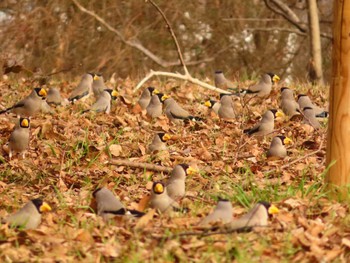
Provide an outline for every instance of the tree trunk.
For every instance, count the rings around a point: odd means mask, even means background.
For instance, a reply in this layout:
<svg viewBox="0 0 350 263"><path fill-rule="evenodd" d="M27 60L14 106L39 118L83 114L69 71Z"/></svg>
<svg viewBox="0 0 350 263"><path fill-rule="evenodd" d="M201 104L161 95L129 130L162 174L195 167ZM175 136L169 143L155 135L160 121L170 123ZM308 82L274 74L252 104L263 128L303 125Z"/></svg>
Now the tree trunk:
<svg viewBox="0 0 350 263"><path fill-rule="evenodd" d="M320 33L319 20L317 4L316 0L308 0L308 11L309 23L310 39L311 59L309 63L310 68L309 69L309 77L313 83L323 85L324 83L322 65L322 61L321 42Z"/></svg>
<svg viewBox="0 0 350 263"><path fill-rule="evenodd" d="M333 67L332 80L330 92L330 112L328 136L327 155L327 165L333 164L335 160L335 164L330 166L329 170L326 177L326 181L331 185L342 186L341 194L349 194L345 186L349 186L350 182L350 62L350 0L346 0L340 1L338 0L334 2L333 42Z"/></svg>

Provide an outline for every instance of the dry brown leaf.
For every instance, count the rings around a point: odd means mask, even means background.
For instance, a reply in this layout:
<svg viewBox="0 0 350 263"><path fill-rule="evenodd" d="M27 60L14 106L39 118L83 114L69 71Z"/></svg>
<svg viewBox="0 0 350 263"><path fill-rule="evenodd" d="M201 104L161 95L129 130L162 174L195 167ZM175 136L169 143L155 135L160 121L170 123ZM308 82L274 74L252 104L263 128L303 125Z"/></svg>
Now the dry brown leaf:
<svg viewBox="0 0 350 263"><path fill-rule="evenodd" d="M154 216L156 211L155 209L152 209L150 210L144 215L139 219L135 227L135 229L142 229L147 225L148 225L151 220L152 220Z"/></svg>

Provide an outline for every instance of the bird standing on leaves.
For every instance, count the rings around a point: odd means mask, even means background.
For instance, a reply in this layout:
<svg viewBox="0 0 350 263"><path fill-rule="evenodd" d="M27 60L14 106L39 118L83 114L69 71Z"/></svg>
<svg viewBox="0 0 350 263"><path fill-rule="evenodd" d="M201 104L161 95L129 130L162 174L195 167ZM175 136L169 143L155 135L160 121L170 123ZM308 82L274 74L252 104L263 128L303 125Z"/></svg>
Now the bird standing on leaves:
<svg viewBox="0 0 350 263"><path fill-rule="evenodd" d="M167 98L169 98L168 96L163 94L164 93L157 93L159 94L152 95L151 100L149 104L146 108L147 116L151 117L152 118L156 118L162 115L163 103Z"/></svg>
<svg viewBox="0 0 350 263"><path fill-rule="evenodd" d="M107 114L109 114L110 113L112 100L113 100L117 99L118 93L116 90L109 89L105 89L100 95L99 97L89 110L86 110L82 112L84 113L88 111L103 112L104 112Z"/></svg>
<svg viewBox="0 0 350 263"><path fill-rule="evenodd" d="M19 210L13 214L7 217L4 221L4 223L8 223L11 227L19 227L25 229L33 229L37 228L40 224L41 222L42 212L46 212L51 211L51 207L45 202L44 202L40 199L33 199L27 203Z"/></svg>
<svg viewBox="0 0 350 263"><path fill-rule="evenodd" d="M267 74L263 74L259 82L254 85L250 86L248 89L240 91L240 93L247 94L254 94L258 96L259 97L265 97L269 95L272 89L272 85L280 80L279 76L273 73L265 73Z"/></svg>
<svg viewBox="0 0 350 263"><path fill-rule="evenodd" d="M195 169L186 164L179 164L174 167L166 184L167 192L168 194L172 199L176 199L181 198L185 196L185 182L187 175L191 175L195 173L196 171Z"/></svg>
<svg viewBox="0 0 350 263"><path fill-rule="evenodd" d="M64 100L61 95L59 90L55 88L51 87L48 91L46 101L49 105L53 105L55 106L62 105L64 101Z"/></svg>
<svg viewBox="0 0 350 263"><path fill-rule="evenodd" d="M201 120L201 118L194 116L190 115L189 112L184 109L172 98L167 98L166 100L165 98L164 104L165 110L164 110L166 115L171 122L178 123L178 124L184 121L184 120L188 120L197 121Z"/></svg>
<svg viewBox="0 0 350 263"><path fill-rule="evenodd" d="M148 151L152 153L153 152L159 151L163 151L167 150L166 141L167 141L171 139L171 137L169 134L165 133L156 133L151 143L148 148Z"/></svg>
<svg viewBox="0 0 350 263"><path fill-rule="evenodd" d="M103 92L104 90L108 89L105 84L104 81L103 76L100 74L95 74L97 73L93 74L93 78L92 89L94 95L97 100Z"/></svg>
<svg viewBox="0 0 350 263"><path fill-rule="evenodd" d="M128 214L136 217L140 217L145 214L136 210L129 210L125 208L125 207L115 195L108 189L103 187L104 188L100 188L96 189L93 193L93 196L96 202L97 214L98 215L102 217L104 221L106 221L119 215L120 216L128 215Z"/></svg>
<svg viewBox="0 0 350 263"><path fill-rule="evenodd" d="M144 89L138 102L138 103L143 110L146 109L150 102L152 96L160 93L159 90L158 90L153 87L149 87L145 89Z"/></svg>
<svg viewBox="0 0 350 263"><path fill-rule="evenodd" d="M280 106L285 115L286 115L290 117L301 114L300 113L299 104L295 101L293 91L290 89L286 87L282 87L281 90L281 101Z"/></svg>
<svg viewBox="0 0 350 263"><path fill-rule="evenodd" d="M81 80L77 87L74 89L72 91L68 99L70 102L74 102L80 99L84 99L89 97L92 91L92 87L93 79L94 74L90 73L88 73L83 75Z"/></svg>
<svg viewBox="0 0 350 263"><path fill-rule="evenodd" d="M9 147L9 159L11 160L13 153L17 153L22 154L22 157L24 160L25 156L25 152L29 146L30 136L30 129L29 131L30 123L30 119L28 118L20 118L19 120L19 124L15 127L14 131L10 135L8 147Z"/></svg>
<svg viewBox="0 0 350 263"><path fill-rule="evenodd" d="M261 201L253 207L249 212L238 219L234 220L233 221L229 223L224 225L224 229L231 231L240 231L249 230L253 227L262 226L266 226L268 225L268 221L269 215L277 214L279 211L277 207L267 202Z"/></svg>
<svg viewBox="0 0 350 263"><path fill-rule="evenodd" d="M222 89L234 89L236 88L234 84L226 78L221 70L217 70L219 71L215 71L215 76L214 81L215 87Z"/></svg>
<svg viewBox="0 0 350 263"><path fill-rule="evenodd" d="M234 107L231 95L221 94L220 95L220 106L218 110L218 116L222 119L234 119L235 117Z"/></svg>
<svg viewBox="0 0 350 263"><path fill-rule="evenodd" d="M33 116L39 112L42 108L42 101L46 99L47 93L47 91L43 88L35 88L28 96L11 107L4 110L0 111L0 114L8 112L11 112L22 117L28 117Z"/></svg>
<svg viewBox="0 0 350 263"><path fill-rule="evenodd" d="M152 186L151 196L149 202L149 207L153 208L161 212L161 213L180 210L179 209L179 204L168 195L167 190L163 183L159 182L154 182Z"/></svg>
<svg viewBox="0 0 350 263"><path fill-rule="evenodd" d="M313 104L309 97L307 95L303 94L299 94L298 97L298 102L300 109L304 109L305 107L309 107L313 109L316 117L323 118L329 117L328 116L328 112L321 108Z"/></svg>
<svg viewBox="0 0 350 263"><path fill-rule="evenodd" d="M282 117L283 115L282 113L274 109L266 111L263 115L262 118L259 123L254 126L254 127L249 129L245 129L244 132L245 133L249 135L264 136L273 132L274 128L274 121L275 117Z"/></svg>
<svg viewBox="0 0 350 263"><path fill-rule="evenodd" d="M303 110L303 114L304 118L303 119L303 123L311 126L316 129L322 128L320 123L316 117L316 115L314 109L311 107L305 107Z"/></svg>
<svg viewBox="0 0 350 263"><path fill-rule="evenodd" d="M218 203L213 212L212 212L203 219L200 223L200 225L205 225L219 221L223 223L228 223L232 221L232 211L233 213L232 205L230 201L226 199L219 199Z"/></svg>
<svg viewBox="0 0 350 263"><path fill-rule="evenodd" d="M287 149L286 151L285 145L287 145L291 143L293 141L287 137L283 136L277 136L272 139L269 150L267 152L267 157L270 158L276 157L277 158L283 158L287 156Z"/></svg>

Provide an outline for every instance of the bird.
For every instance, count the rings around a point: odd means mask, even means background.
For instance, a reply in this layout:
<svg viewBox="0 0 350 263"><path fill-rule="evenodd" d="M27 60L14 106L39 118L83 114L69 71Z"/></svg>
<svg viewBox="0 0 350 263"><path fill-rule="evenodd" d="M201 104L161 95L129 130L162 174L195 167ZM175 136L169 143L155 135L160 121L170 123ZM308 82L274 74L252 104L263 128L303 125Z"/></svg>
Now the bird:
<svg viewBox="0 0 350 263"><path fill-rule="evenodd" d="M295 101L293 91L290 89L286 87L282 87L281 90L281 101L280 106L285 115L292 117L296 115L300 115L300 111L299 104Z"/></svg>
<svg viewBox="0 0 350 263"><path fill-rule="evenodd" d="M224 94L220 94L220 106L218 110L218 114L219 118L224 119L234 119L235 117L234 107L231 95Z"/></svg>
<svg viewBox="0 0 350 263"><path fill-rule="evenodd" d="M149 104L146 108L147 116L151 117L152 118L156 118L162 115L163 103L169 96L162 93L157 93L159 94L152 95L151 100Z"/></svg>
<svg viewBox="0 0 350 263"><path fill-rule="evenodd" d="M55 106L62 105L64 102L64 100L61 95L59 90L53 87L51 87L48 91L46 101L49 105L53 105Z"/></svg>
<svg viewBox="0 0 350 263"><path fill-rule="evenodd" d="M181 198L185 196L185 180L187 175L192 175L196 173L196 170L187 164L177 164L173 169L166 183L167 192L169 196L173 199L176 199Z"/></svg>
<svg viewBox="0 0 350 263"><path fill-rule="evenodd" d="M222 89L236 89L235 85L225 77L223 71L219 70L217 70L216 72L215 70L215 74L214 83L215 87Z"/></svg>
<svg viewBox="0 0 350 263"><path fill-rule="evenodd" d="M267 111L262 115L262 118L259 123L254 126L253 128L247 129L244 130L244 133L249 135L264 136L268 134L273 132L274 128L274 121L275 117L282 117L283 115L284 114L274 109L272 109Z"/></svg>
<svg viewBox="0 0 350 263"><path fill-rule="evenodd" d="M267 157L270 158L276 157L277 158L283 158L287 156L287 151L285 147L285 145L287 145L291 143L293 141L289 138L284 136L277 136L272 139L272 140L269 148L267 152Z"/></svg>
<svg viewBox="0 0 350 263"><path fill-rule="evenodd" d="M272 85L280 80L280 77L273 73L266 73L262 75L260 81L254 85L253 85L247 88L249 89L241 90L240 93L243 94L254 94L258 96L259 97L265 97L269 95L272 89Z"/></svg>
<svg viewBox="0 0 350 263"><path fill-rule="evenodd" d="M105 89L100 95L99 97L89 110L86 110L81 113L84 113L88 111L93 111L98 113L100 112L104 112L107 114L109 114L111 109L111 101L116 99L119 94L118 93L116 90L109 89Z"/></svg>
<svg viewBox="0 0 350 263"><path fill-rule="evenodd" d="M246 214L237 219L232 221L233 222L228 223L223 226L225 230L232 231L245 231L250 230L254 227L261 226L266 226L268 225L268 221L269 215L271 215L279 213L279 211L277 207L269 203L264 201L260 201Z"/></svg>
<svg viewBox="0 0 350 263"><path fill-rule="evenodd" d="M11 160L13 153L17 153L22 154L22 157L24 160L25 156L25 152L29 146L30 136L30 119L28 118L24 118L20 117L19 122L11 134L9 140L8 149L9 147L9 159Z"/></svg>
<svg viewBox="0 0 350 263"><path fill-rule="evenodd" d="M208 100L204 102L204 106L208 107L210 109L217 115L221 105L220 102L213 100Z"/></svg>
<svg viewBox="0 0 350 263"><path fill-rule="evenodd" d="M146 109L149 104L151 100L152 95L156 95L156 94L160 93L159 90L158 90L153 87L146 87L148 88L144 89L139 100L138 99L138 103L143 110Z"/></svg>
<svg viewBox="0 0 350 263"><path fill-rule="evenodd" d="M328 117L329 113L323 109L313 104L311 100L307 95L303 94L299 94L298 97L298 102L300 109L304 109L306 107L310 107L314 109L314 114L315 112L316 117L323 118L324 118Z"/></svg>
<svg viewBox="0 0 350 263"><path fill-rule="evenodd" d="M94 95L97 100L103 92L104 90L108 89L105 84L104 81L103 76L100 74L94 73L93 75L92 90Z"/></svg>
<svg viewBox="0 0 350 263"><path fill-rule="evenodd" d="M34 229L38 227L40 225L41 221L42 213L44 212L48 212L52 210L50 206L40 198L38 198L30 201L26 203L23 207L13 214L7 217L3 222L9 224L9 226L13 227L17 227L25 229Z"/></svg>
<svg viewBox="0 0 350 263"><path fill-rule="evenodd" d="M229 200L220 198L214 210L209 214L201 221L199 225L207 225L215 222L220 221L223 223L228 223L232 221L232 214L233 210L231 202Z"/></svg>
<svg viewBox="0 0 350 263"><path fill-rule="evenodd" d="M314 108L310 107L304 107L303 110L303 114L304 118L303 119L303 123L311 126L316 129L322 128L321 127L321 125L317 118L315 113Z"/></svg>
<svg viewBox="0 0 350 263"><path fill-rule="evenodd" d="M47 91L43 88L38 87L33 89L33 90L28 96L11 107L8 108L4 110L0 111L0 114L8 112L11 112L22 117L29 117L33 116L39 112L42 108L42 101L46 99L47 93Z"/></svg>
<svg viewBox="0 0 350 263"><path fill-rule="evenodd" d="M87 73L83 75L81 80L77 87L74 89L72 91L68 99L69 102L74 102L83 98L85 98L89 97L92 91L92 86L94 74L92 73Z"/></svg>
<svg viewBox="0 0 350 263"><path fill-rule="evenodd" d="M164 103L164 108L165 114L171 122L179 124L180 123L185 120L199 121L203 119L202 118L190 115L189 112L182 108L174 99L169 97L170 98L165 99L163 103Z"/></svg>
<svg viewBox="0 0 350 263"><path fill-rule="evenodd" d="M180 211L180 208L178 203L168 195L167 190L167 189L162 182L154 182L152 186L151 196L149 202L149 207L153 208L157 210L162 213L166 212L175 211Z"/></svg>
<svg viewBox="0 0 350 263"><path fill-rule="evenodd" d="M125 207L115 195L108 189L104 187L100 188L98 188L94 191L92 195L96 202L96 206L97 210L96 213L103 218L104 221L107 221L112 218L119 215L120 216L130 215L136 217L140 217L144 215L144 213L140 212L141 211L126 209Z"/></svg>
<svg viewBox="0 0 350 263"><path fill-rule="evenodd" d="M161 132L163 133L156 133L151 143L148 147L148 151L152 153L152 152L161 151L167 150L166 141L170 140L171 139L171 135Z"/></svg>

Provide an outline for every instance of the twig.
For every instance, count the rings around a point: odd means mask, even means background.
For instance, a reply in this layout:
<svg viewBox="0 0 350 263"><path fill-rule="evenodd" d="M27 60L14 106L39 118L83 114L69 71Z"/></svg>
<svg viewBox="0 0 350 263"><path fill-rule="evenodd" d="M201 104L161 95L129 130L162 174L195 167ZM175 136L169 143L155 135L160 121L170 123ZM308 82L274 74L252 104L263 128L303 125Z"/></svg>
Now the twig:
<svg viewBox="0 0 350 263"><path fill-rule="evenodd" d="M159 172L171 172L172 170L172 168L168 167L166 167L154 164L146 163L139 163L137 162L124 159L111 159L109 162L109 164L120 166L124 166L136 168L140 168L144 169L151 170Z"/></svg>

